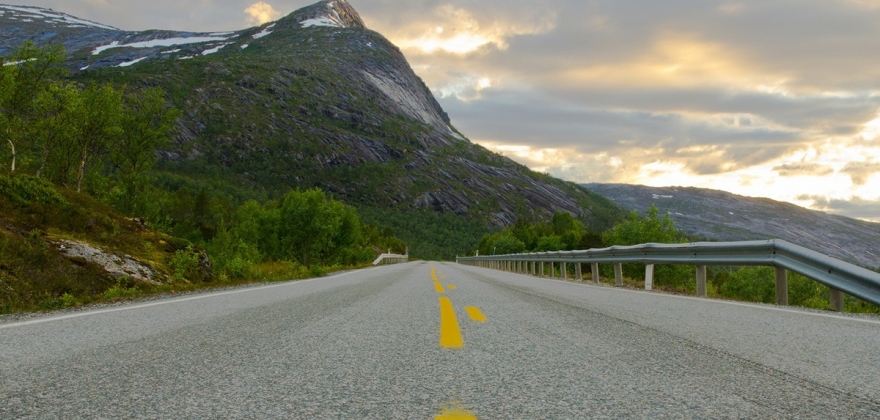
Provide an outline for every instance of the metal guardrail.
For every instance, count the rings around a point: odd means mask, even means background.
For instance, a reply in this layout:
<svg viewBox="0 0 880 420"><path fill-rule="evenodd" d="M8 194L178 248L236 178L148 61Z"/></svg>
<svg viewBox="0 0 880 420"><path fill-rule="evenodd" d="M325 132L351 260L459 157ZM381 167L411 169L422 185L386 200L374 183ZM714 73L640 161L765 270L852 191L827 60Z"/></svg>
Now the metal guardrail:
<svg viewBox="0 0 880 420"><path fill-rule="evenodd" d="M374 266L379 265L384 265L404 263L408 262L408 255L392 254L381 254L373 263Z"/></svg>
<svg viewBox="0 0 880 420"><path fill-rule="evenodd" d="M576 275L580 277L581 263L593 264L593 279L598 283L598 263L614 263L616 282L622 285L620 263L638 263L646 265L646 289L651 290L654 264L680 264L697 266L697 294L705 297L706 265L769 266L776 268L777 294L777 304L787 304L787 270L801 274L831 288L831 305L838 310L843 310L843 292L880 306L880 273L869 270L779 239L763 241L726 242L705 242L682 244L657 244L653 243L631 246L615 246L607 248L578 251L563 251L521 254L466 257L457 257L457 262L463 264L537 274L536 264L540 263L540 274L544 275L544 263L551 263L551 277L555 268L553 263L561 263L563 276L567 274L566 264L574 262Z"/></svg>

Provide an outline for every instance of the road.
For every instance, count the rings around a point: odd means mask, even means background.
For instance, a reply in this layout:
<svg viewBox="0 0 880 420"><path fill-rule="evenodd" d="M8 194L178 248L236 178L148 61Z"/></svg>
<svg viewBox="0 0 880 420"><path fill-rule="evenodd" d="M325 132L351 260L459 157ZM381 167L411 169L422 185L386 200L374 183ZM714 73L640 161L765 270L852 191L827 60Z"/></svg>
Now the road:
<svg viewBox="0 0 880 420"><path fill-rule="evenodd" d="M782 418L880 418L880 322L766 306L729 303L536 278L446 263L417 262L352 272L330 277L40 317L28 321L0 323L0 418L248 418L379 419Z"/></svg>

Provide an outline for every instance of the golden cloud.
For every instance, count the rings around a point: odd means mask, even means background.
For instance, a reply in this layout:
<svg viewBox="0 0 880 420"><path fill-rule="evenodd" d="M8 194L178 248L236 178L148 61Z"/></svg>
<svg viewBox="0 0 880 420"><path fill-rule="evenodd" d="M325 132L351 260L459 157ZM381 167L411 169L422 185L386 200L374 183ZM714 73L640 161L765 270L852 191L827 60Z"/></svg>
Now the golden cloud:
<svg viewBox="0 0 880 420"><path fill-rule="evenodd" d="M764 73L759 66L750 64L749 60L738 54L732 46L703 40L693 34L667 32L658 36L656 41L639 56L634 56L624 61L579 68L566 71L563 75L569 81L583 85L639 87L663 86L665 88L683 88L699 86L720 86L749 91L767 91L768 86L784 93L785 75Z"/></svg>
<svg viewBox="0 0 880 420"><path fill-rule="evenodd" d="M503 50L508 48L507 40L514 36L541 34L554 30L556 17L553 13L523 18L496 16L481 16L467 9L448 5L443 5L435 9L432 18L424 21L413 21L401 27L382 29L392 41L402 49L423 54L432 54L440 52L462 55L473 53L482 49L492 47Z"/></svg>
<svg viewBox="0 0 880 420"><path fill-rule="evenodd" d="M246 19L247 24L256 26L259 25L276 20L281 16L280 12L274 9L272 5L261 1L253 4L243 11L250 16Z"/></svg>

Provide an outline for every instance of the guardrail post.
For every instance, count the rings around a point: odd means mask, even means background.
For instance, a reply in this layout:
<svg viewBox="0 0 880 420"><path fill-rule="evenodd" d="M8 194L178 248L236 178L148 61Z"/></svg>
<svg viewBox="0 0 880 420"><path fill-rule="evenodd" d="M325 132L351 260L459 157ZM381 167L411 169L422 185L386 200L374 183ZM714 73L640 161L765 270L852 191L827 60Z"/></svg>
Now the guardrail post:
<svg viewBox="0 0 880 420"><path fill-rule="evenodd" d="M647 264L646 266L645 279L645 290L649 290L648 291L652 290L654 277L654 265L652 264Z"/></svg>
<svg viewBox="0 0 880 420"><path fill-rule="evenodd" d="M575 276L577 281L579 281L579 282L583 280L582 271L582 264L580 263L576 263L575 266Z"/></svg>
<svg viewBox="0 0 880 420"><path fill-rule="evenodd" d="M600 279L599 264L594 262L591 266L591 272L592 278L594 282L596 285L600 284Z"/></svg>
<svg viewBox="0 0 880 420"><path fill-rule="evenodd" d="M554 262L550 262L550 276L551 278L555 278L555 264Z"/></svg>
<svg viewBox="0 0 880 420"><path fill-rule="evenodd" d="M567 264L566 262L562 262L561 265L562 279L567 280Z"/></svg>
<svg viewBox="0 0 880 420"><path fill-rule="evenodd" d="M531 272L532 276L535 276L536 274L536 264L538 264L534 261L531 261L530 264L531 268Z"/></svg>
<svg viewBox="0 0 880 420"><path fill-rule="evenodd" d="M542 262L540 262L540 277L544 277L545 275L545 264L542 260Z"/></svg>
<svg viewBox="0 0 880 420"><path fill-rule="evenodd" d="M615 281L616 286L622 286L623 284L622 271L622 264L620 263L615 263L614 265Z"/></svg>
<svg viewBox="0 0 880 420"><path fill-rule="evenodd" d="M844 294L842 291L832 288L828 288L830 289L829 302L832 309L838 312L844 312Z"/></svg>
<svg viewBox="0 0 880 420"><path fill-rule="evenodd" d="M707 280L707 266L696 266L696 282L697 284L696 289L696 293L698 297L707 297L707 288L706 284Z"/></svg>
<svg viewBox="0 0 880 420"><path fill-rule="evenodd" d="M788 290L788 273L786 269L782 267L775 267L776 295L776 305L789 305Z"/></svg>

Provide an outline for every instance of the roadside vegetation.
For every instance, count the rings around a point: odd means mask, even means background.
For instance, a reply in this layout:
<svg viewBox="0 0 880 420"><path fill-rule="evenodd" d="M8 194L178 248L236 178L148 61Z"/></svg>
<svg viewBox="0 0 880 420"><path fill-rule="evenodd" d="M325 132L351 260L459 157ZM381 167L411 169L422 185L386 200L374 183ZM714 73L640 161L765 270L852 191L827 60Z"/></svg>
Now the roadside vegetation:
<svg viewBox="0 0 880 420"><path fill-rule="evenodd" d="M587 233L581 224L567 213L557 213L550 223L519 223L500 232L484 235L479 244L479 255L485 255L584 249L609 247L615 245L635 245L647 243L686 243L692 240L677 230L668 214L661 217L657 208L653 204L643 217L633 210L624 221L619 222L598 236ZM739 267L713 266L708 269L707 293L709 297L754 302L775 303L775 270L771 267ZM830 288L799 274L789 271L789 304L817 309L829 309ZM694 294L696 287L694 267L685 265L655 265L654 289L675 293ZM639 264L623 264L624 284L631 287L644 287L645 267ZM849 296L845 296L845 312L880 314L880 307ZM614 282L613 264L601 264L600 278ZM584 278L590 278L589 266L585 264ZM574 269L569 266L569 279L574 275Z"/></svg>
<svg viewBox="0 0 880 420"><path fill-rule="evenodd" d="M255 281L273 281L319 276L328 271L367 265L382 251L405 252L407 246L389 229L365 224L355 209L336 200L319 189L290 190L274 199L218 187L225 180L209 177L184 177L155 171L156 153L169 143L180 112L168 104L165 92L155 88L135 89L99 83L75 83L68 80L63 69L64 51L59 47L40 48L27 43L0 66L0 136L4 136L0 154L0 313L50 309L130 298L160 292L173 292ZM156 270L154 281L137 280L127 275L111 275L98 263L61 253L66 240L89 244L115 256L130 256Z"/></svg>

